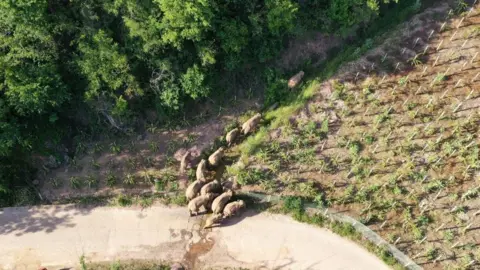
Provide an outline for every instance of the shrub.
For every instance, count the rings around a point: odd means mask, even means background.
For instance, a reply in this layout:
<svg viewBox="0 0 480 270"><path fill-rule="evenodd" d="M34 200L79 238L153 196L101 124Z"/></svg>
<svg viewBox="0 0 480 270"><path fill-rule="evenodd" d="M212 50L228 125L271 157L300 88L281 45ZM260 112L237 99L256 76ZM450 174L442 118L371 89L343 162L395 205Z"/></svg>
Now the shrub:
<svg viewBox="0 0 480 270"><path fill-rule="evenodd" d="M87 176L87 178L85 180L86 184L88 187L89 188L96 187L98 184L98 179L96 177L89 175L91 176Z"/></svg>
<svg viewBox="0 0 480 270"><path fill-rule="evenodd" d="M301 197L289 196L283 199L283 203L282 208L284 212L289 213L295 213L300 214L304 212L304 203Z"/></svg>
<svg viewBox="0 0 480 270"><path fill-rule="evenodd" d="M135 180L135 176L131 174L126 174L124 178L123 183L129 185L134 185L136 181Z"/></svg>
<svg viewBox="0 0 480 270"><path fill-rule="evenodd" d="M348 223L344 223L335 221L335 222L332 223L332 231L333 231L341 236L351 238L356 235L356 231L354 226Z"/></svg>
<svg viewBox="0 0 480 270"><path fill-rule="evenodd" d="M121 194L117 196L116 201L118 205L124 207L132 205L133 201L132 201L131 197Z"/></svg>
<svg viewBox="0 0 480 270"><path fill-rule="evenodd" d="M113 187L116 183L117 180L115 175L112 173L110 173L107 175L106 184L109 187Z"/></svg>
<svg viewBox="0 0 480 270"><path fill-rule="evenodd" d="M74 189L78 189L82 187L81 179L78 177L74 176L70 178L70 183L72 188Z"/></svg>

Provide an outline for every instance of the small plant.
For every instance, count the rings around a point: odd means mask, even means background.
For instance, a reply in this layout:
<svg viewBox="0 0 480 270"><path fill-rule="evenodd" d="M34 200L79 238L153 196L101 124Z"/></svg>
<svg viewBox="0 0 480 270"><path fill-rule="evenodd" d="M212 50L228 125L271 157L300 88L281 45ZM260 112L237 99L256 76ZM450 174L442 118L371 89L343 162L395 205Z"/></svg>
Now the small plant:
<svg viewBox="0 0 480 270"><path fill-rule="evenodd" d="M149 142L149 148L151 152L157 152L159 150L159 146L157 142L153 141L151 142Z"/></svg>
<svg viewBox="0 0 480 270"><path fill-rule="evenodd" d="M80 189L82 186L81 179L79 177L73 176L70 179L70 184L73 189Z"/></svg>
<svg viewBox="0 0 480 270"><path fill-rule="evenodd" d="M422 227L426 226L427 225L432 222L432 219L428 216L424 214L424 215L419 216L416 221L417 226Z"/></svg>
<svg viewBox="0 0 480 270"><path fill-rule="evenodd" d="M95 142L93 149L93 153L96 154L102 152L104 148L102 144L96 143Z"/></svg>
<svg viewBox="0 0 480 270"><path fill-rule="evenodd" d="M333 84L333 88L334 90L332 94L332 98L335 99L339 99L344 100L346 97L346 88L344 85L337 81L336 80Z"/></svg>
<svg viewBox="0 0 480 270"><path fill-rule="evenodd" d="M63 182L58 179L59 178L53 177L55 178L50 178L50 180L49 181L53 188L56 188L54 189L61 187L62 183Z"/></svg>
<svg viewBox="0 0 480 270"><path fill-rule="evenodd" d="M97 170L101 169L100 168L100 165L96 160L92 159L91 162L92 167Z"/></svg>
<svg viewBox="0 0 480 270"><path fill-rule="evenodd" d="M348 147L350 154L355 157L361 152L362 148L362 147L361 143L357 141L353 141L352 143L351 141Z"/></svg>
<svg viewBox="0 0 480 270"><path fill-rule="evenodd" d="M365 142L367 145L371 145L376 140L374 136L370 135L366 135L365 138Z"/></svg>
<svg viewBox="0 0 480 270"><path fill-rule="evenodd" d="M95 177L90 175L86 177L85 182L88 188L96 187L98 185L98 181Z"/></svg>
<svg viewBox="0 0 480 270"><path fill-rule="evenodd" d="M284 212L291 213L302 214L304 211L304 204L303 200L299 197L298 197L289 196L284 198L282 207L284 211Z"/></svg>
<svg viewBox="0 0 480 270"><path fill-rule="evenodd" d="M83 256L82 254L79 260L80 266L81 266L81 270L87 270L87 266L85 258L84 254Z"/></svg>
<svg viewBox="0 0 480 270"><path fill-rule="evenodd" d="M110 150L115 154L119 154L121 152L121 148L120 146L115 143L117 142L114 142L110 144Z"/></svg>
<svg viewBox="0 0 480 270"><path fill-rule="evenodd" d="M398 82L399 85L403 87L407 85L409 78L408 80L408 76L403 76L405 77L400 78Z"/></svg>
<svg viewBox="0 0 480 270"><path fill-rule="evenodd" d="M108 187L112 187L116 185L117 180L116 176L112 173L110 173L107 175L106 184Z"/></svg>
<svg viewBox="0 0 480 270"><path fill-rule="evenodd" d="M473 188L468 190L462 195L461 199L464 200L468 200L473 199L478 197L479 193L479 188L477 187L478 188Z"/></svg>
<svg viewBox="0 0 480 270"><path fill-rule="evenodd" d="M129 185L134 185L136 181L135 180L135 176L131 174L126 174L124 178L123 183Z"/></svg>
<svg viewBox="0 0 480 270"><path fill-rule="evenodd" d="M428 259L429 260L433 260L438 257L438 253L439 253L438 249L437 249L433 247L432 247L428 249L426 255Z"/></svg>
<svg viewBox="0 0 480 270"><path fill-rule="evenodd" d="M116 203L120 206L125 207L132 205L133 201L132 201L131 197L121 194L119 195L118 195L116 199Z"/></svg>
<svg viewBox="0 0 480 270"><path fill-rule="evenodd" d="M143 197L141 198L139 203L142 208L144 208L152 206L154 202L154 198L152 197Z"/></svg>
<svg viewBox="0 0 480 270"><path fill-rule="evenodd" d="M155 179L154 181L155 185L155 189L157 192L164 191L165 189L165 182L160 179Z"/></svg>
<svg viewBox="0 0 480 270"><path fill-rule="evenodd" d="M447 230L443 232L443 236L444 240L448 242L452 242L453 241L455 236L453 231L451 230Z"/></svg>
<svg viewBox="0 0 480 270"><path fill-rule="evenodd" d="M375 121L377 125L380 124L384 123L385 122L389 119L390 119L389 113L385 112L381 114L380 114L375 117Z"/></svg>

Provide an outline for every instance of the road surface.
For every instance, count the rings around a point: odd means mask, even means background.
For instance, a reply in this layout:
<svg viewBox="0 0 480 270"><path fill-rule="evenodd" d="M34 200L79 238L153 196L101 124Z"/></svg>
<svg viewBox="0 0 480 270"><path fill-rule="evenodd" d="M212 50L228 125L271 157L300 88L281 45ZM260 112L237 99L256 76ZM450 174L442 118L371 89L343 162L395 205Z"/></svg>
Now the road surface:
<svg viewBox="0 0 480 270"><path fill-rule="evenodd" d="M182 262L191 269L234 267L243 267L251 269L353 269L376 270L389 269L384 263L361 247L328 231L297 222L286 216L263 213L258 214L251 212L228 222L225 226L208 230L199 229L205 221L205 216L189 218L185 208L176 207L154 206L146 209L105 207L89 208L80 208L73 205L7 208L0 210L0 269L36 269L40 266L56 269L67 267L78 267L79 258L83 253L88 261L111 261L129 259L150 259Z"/></svg>

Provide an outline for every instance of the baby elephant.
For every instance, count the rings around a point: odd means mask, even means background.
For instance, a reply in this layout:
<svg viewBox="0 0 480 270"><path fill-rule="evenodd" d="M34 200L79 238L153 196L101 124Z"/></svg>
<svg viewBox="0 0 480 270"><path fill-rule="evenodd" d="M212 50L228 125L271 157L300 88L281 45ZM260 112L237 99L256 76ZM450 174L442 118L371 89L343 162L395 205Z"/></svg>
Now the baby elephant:
<svg viewBox="0 0 480 270"><path fill-rule="evenodd" d="M197 181L192 182L187 188L186 191L186 197L189 201L195 198L200 191L203 185L203 182L197 180Z"/></svg>
<svg viewBox="0 0 480 270"><path fill-rule="evenodd" d="M214 214L218 214L222 213L225 205L226 205L233 195L233 191L232 190L228 190L216 198L215 199L212 203L212 210Z"/></svg>
<svg viewBox="0 0 480 270"><path fill-rule="evenodd" d="M214 214L210 216L206 221L204 228L205 229L213 227L215 225L219 225L223 219L222 214Z"/></svg>
<svg viewBox="0 0 480 270"><path fill-rule="evenodd" d="M212 166L217 166L220 162L224 155L225 148L223 147L221 147L211 155L209 156L208 161Z"/></svg>
<svg viewBox="0 0 480 270"><path fill-rule="evenodd" d="M195 198L191 200L188 204L188 209L190 213L190 216L195 215L197 215L199 210L202 206L206 209L208 204L213 198L214 195L212 194L208 194L206 195L202 195Z"/></svg>
<svg viewBox="0 0 480 270"><path fill-rule="evenodd" d="M182 157L181 159L180 168L180 173L184 174L187 168L188 163L191 156L191 154L188 150Z"/></svg>
<svg viewBox="0 0 480 270"><path fill-rule="evenodd" d="M288 83L288 87L291 89L296 87L301 81L304 75L304 73L305 72L301 71L295 75L291 78L289 79Z"/></svg>
<svg viewBox="0 0 480 270"><path fill-rule="evenodd" d="M201 195L205 195L209 193L219 193L222 191L222 187L220 182L217 180L215 180L211 182L207 184L206 184L201 188L200 193Z"/></svg>
<svg viewBox="0 0 480 270"><path fill-rule="evenodd" d="M207 170L206 165L207 167L207 161L204 159L202 159L198 165L196 171L196 179L197 181L206 182L206 177L205 175Z"/></svg>
<svg viewBox="0 0 480 270"><path fill-rule="evenodd" d="M262 114L258 113L244 123L242 126L242 133L245 135L253 131L259 123L261 119L261 115Z"/></svg>
<svg viewBox="0 0 480 270"><path fill-rule="evenodd" d="M231 146L235 140L238 136L240 132L238 128L236 128L227 133L226 137L226 141L228 146Z"/></svg>
<svg viewBox="0 0 480 270"><path fill-rule="evenodd" d="M245 204L243 200L237 200L239 201L232 202L227 204L224 209L223 212L223 217L226 218L239 214L240 212L244 210L245 206Z"/></svg>

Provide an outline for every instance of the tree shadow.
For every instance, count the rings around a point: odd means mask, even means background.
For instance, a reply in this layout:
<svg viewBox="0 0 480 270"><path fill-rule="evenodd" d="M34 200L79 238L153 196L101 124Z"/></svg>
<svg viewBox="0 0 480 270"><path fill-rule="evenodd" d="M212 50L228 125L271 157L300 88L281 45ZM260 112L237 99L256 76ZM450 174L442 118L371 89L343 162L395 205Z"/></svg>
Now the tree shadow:
<svg viewBox="0 0 480 270"><path fill-rule="evenodd" d="M18 207L4 208L0 210L0 235L12 234L16 236L21 236L24 234L40 232L50 233L61 227L70 228L76 226L72 221L74 215L87 215L92 209L92 207L79 207L75 205L66 205L62 206L54 205L48 206Z"/></svg>

